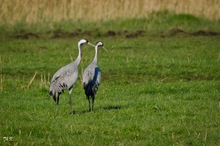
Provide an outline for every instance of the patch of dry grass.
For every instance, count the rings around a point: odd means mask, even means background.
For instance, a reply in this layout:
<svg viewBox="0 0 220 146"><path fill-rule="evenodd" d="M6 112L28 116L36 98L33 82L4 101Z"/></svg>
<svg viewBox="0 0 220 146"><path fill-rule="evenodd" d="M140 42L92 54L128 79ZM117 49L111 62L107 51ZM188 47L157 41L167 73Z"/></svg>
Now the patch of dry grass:
<svg viewBox="0 0 220 146"><path fill-rule="evenodd" d="M34 23L41 22L45 23L48 22L59 22L65 20L75 20L98 21L125 18L134 18L147 17L150 13L159 11L166 10L177 13L177 14L182 13L191 14L196 16L203 17L213 20L216 20L220 19L220 1L216 0L194 0L196 1L188 0L139 0L135 1L131 0L125 0L117 1L109 0L105 1L101 0L92 0L94 1L86 0L64 0L60 1L56 0L52 1L38 0L29 1L31 0L9 0L1 0L0 13L0 21L6 23L10 23L12 24L18 22Z"/></svg>

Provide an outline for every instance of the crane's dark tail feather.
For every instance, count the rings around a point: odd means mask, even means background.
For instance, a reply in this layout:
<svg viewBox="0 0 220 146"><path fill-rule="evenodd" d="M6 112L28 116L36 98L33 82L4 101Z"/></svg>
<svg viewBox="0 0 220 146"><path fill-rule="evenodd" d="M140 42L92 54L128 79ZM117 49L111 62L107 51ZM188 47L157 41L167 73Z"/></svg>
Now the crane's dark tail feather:
<svg viewBox="0 0 220 146"><path fill-rule="evenodd" d="M54 101L57 102L56 93L54 93L51 91L49 91L49 95L52 96ZM58 92L58 98L59 96L60 92L59 94Z"/></svg>
<svg viewBox="0 0 220 146"><path fill-rule="evenodd" d="M86 85L85 84L84 88L86 96L88 97L92 95L92 85L90 84Z"/></svg>
<svg viewBox="0 0 220 146"><path fill-rule="evenodd" d="M96 94L98 90L98 86L100 85L96 84L92 87L92 90L95 96L95 94Z"/></svg>
<svg viewBox="0 0 220 146"><path fill-rule="evenodd" d="M85 93L87 97L92 96L94 96L98 90L98 85L97 84L89 83L88 85L84 85L84 87Z"/></svg>
<svg viewBox="0 0 220 146"><path fill-rule="evenodd" d="M52 91L49 91L49 95L52 96Z"/></svg>

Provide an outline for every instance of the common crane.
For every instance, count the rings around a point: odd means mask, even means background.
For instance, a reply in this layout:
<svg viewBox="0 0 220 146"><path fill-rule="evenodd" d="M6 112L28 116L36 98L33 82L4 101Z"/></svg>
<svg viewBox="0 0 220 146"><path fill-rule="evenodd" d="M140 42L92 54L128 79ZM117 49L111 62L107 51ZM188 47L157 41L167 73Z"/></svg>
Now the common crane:
<svg viewBox="0 0 220 146"><path fill-rule="evenodd" d="M98 68L97 64L98 48L100 47L106 50L103 43L99 41L99 42L96 43L95 50L95 55L93 60L84 71L83 76L83 85L85 92L87 98L89 103L89 111L91 111L90 100L90 96L92 99L92 111L94 107L95 94L97 93L99 85L100 85L101 79L101 71L99 67Z"/></svg>
<svg viewBox="0 0 220 146"><path fill-rule="evenodd" d="M51 82L50 87L49 95L53 96L53 98L56 103L56 114L58 111L58 107L60 95L61 94L63 93L65 89L68 89L69 91L69 95L70 113L72 113L73 112L72 107L72 100L71 95L74 83L75 83L78 77L78 66L80 63L82 55L82 48L83 44L87 44L93 46L94 48L94 45L90 43L87 39L81 39L78 43L78 47L79 51L78 56L76 60L61 68L56 72L52 78Z"/></svg>

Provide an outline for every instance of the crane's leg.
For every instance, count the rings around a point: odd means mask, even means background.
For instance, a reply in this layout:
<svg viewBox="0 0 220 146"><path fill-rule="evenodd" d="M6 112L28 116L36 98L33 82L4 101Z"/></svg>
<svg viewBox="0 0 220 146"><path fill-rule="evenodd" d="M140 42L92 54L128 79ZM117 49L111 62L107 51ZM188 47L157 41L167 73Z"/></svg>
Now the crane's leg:
<svg viewBox="0 0 220 146"><path fill-rule="evenodd" d="M89 104L89 111L91 111L90 100L89 96L87 96L87 97Z"/></svg>
<svg viewBox="0 0 220 146"><path fill-rule="evenodd" d="M94 108L94 104L95 96L92 96L92 111Z"/></svg>
<svg viewBox="0 0 220 146"><path fill-rule="evenodd" d="M72 91L73 88L72 87L69 91L69 95L70 95L69 99L70 109L70 114L74 113L73 112L72 105L72 99L71 95Z"/></svg>
<svg viewBox="0 0 220 146"><path fill-rule="evenodd" d="M58 114L58 110L59 98L59 93L56 98L56 116Z"/></svg>

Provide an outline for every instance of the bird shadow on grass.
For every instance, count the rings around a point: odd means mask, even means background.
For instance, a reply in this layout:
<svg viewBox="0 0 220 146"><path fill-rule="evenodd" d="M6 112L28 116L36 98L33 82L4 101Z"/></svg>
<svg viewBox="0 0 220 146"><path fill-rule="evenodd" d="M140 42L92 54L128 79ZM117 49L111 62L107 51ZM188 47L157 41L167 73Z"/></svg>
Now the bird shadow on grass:
<svg viewBox="0 0 220 146"><path fill-rule="evenodd" d="M121 106L119 105L111 105L103 107L100 109L107 110L120 110L121 108Z"/></svg>
<svg viewBox="0 0 220 146"><path fill-rule="evenodd" d="M112 110L120 110L122 107L119 105L108 105L110 106L101 107L96 109L96 107L93 111L85 110L78 112L79 114L83 114L90 113L98 111L102 111L105 110L103 111L107 110L105 111Z"/></svg>

